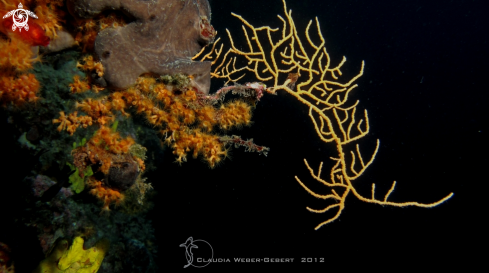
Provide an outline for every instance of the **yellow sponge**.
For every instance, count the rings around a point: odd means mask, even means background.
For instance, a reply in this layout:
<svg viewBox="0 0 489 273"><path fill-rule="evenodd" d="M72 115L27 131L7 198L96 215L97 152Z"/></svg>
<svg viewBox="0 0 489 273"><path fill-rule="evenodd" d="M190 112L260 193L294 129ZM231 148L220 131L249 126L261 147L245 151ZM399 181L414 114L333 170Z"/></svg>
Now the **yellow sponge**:
<svg viewBox="0 0 489 273"><path fill-rule="evenodd" d="M66 240L63 240L58 243L49 257L42 261L34 272L35 273L62 273L66 272L81 273L93 273L97 272L109 247L110 243L107 239L103 239L96 243L96 245L90 249L84 250L83 247L84 240L80 237L76 237L73 241L73 243L69 249L67 249L68 244Z"/></svg>
<svg viewBox="0 0 489 273"><path fill-rule="evenodd" d="M96 243L96 245L90 249L84 250L83 247L84 240L80 237L76 237L73 242L72 246L62 256L58 264L58 268L63 271L69 269L77 269L73 272L82 273L88 273L97 272L109 247L109 240L103 239Z"/></svg>

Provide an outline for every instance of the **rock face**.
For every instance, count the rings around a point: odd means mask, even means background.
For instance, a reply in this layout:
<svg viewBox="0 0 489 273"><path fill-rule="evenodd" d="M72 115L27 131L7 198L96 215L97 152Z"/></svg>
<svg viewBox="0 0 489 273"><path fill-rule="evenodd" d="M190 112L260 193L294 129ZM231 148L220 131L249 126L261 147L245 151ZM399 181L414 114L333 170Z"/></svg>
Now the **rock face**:
<svg viewBox="0 0 489 273"><path fill-rule="evenodd" d="M59 30L58 32L57 30L57 37L51 41L47 47L45 47L45 51L48 52L57 52L71 47L75 45L76 44L75 40L71 34L63 30Z"/></svg>
<svg viewBox="0 0 489 273"><path fill-rule="evenodd" d="M119 10L132 16L136 20L122 27L105 29L98 34L95 43L95 50L105 69L104 79L112 86L118 88L126 88L135 83L137 77L144 73L155 73L160 75L182 73L194 76L195 84L201 92L208 93L210 86L210 62L195 62L190 59L203 48L202 47L213 41L215 32L210 23L210 6L207 0L69 0L69 8L74 15L86 18L95 16L104 10Z"/></svg>
<svg viewBox="0 0 489 273"><path fill-rule="evenodd" d="M132 157L126 154L125 156L114 156L112 162L107 179L107 183L110 187L120 191L124 191L131 187L136 181L139 174L138 164L132 159Z"/></svg>

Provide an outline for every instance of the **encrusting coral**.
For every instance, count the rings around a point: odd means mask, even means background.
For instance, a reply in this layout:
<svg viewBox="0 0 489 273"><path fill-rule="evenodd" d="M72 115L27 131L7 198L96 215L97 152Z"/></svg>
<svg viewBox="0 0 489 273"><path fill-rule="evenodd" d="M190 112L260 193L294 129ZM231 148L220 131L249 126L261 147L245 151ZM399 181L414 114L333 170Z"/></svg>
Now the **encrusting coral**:
<svg viewBox="0 0 489 273"><path fill-rule="evenodd" d="M105 68L104 78L113 86L119 88L127 88L135 82L138 77L144 73L153 73L161 75L183 73L194 76L194 82L200 91L208 94L210 87L210 62L195 62L190 59L201 50L202 46L212 42L216 32L210 24L210 7L207 0L170 0L138 1L120 0L112 1L87 0L73 1L69 0L68 6L72 14L86 18L93 17L105 9L121 9L133 16L135 21L119 28L107 28L99 32L95 42L95 52ZM93 21L87 29L95 26ZM95 33L92 31L90 35L92 40Z"/></svg>

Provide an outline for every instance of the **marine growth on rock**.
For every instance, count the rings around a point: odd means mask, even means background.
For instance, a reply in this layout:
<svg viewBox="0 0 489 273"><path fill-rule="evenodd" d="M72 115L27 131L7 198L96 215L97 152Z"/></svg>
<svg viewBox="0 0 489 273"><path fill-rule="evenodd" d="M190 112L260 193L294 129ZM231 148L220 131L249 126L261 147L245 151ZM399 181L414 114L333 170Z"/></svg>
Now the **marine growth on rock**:
<svg viewBox="0 0 489 273"><path fill-rule="evenodd" d="M161 75L182 73L193 76L195 87L204 93L208 93L210 88L210 80L211 62L195 62L190 59L200 51L202 47L213 41L215 34L215 30L210 24L210 6L207 0L166 0L144 1L120 0L82 0L78 1L68 0L68 7L74 16L85 18L91 18L107 9L117 9L132 16L136 20L122 27L105 29L99 33L95 41L95 51L102 63L105 70L104 78L111 86L124 89L133 84L142 73L153 73Z"/></svg>

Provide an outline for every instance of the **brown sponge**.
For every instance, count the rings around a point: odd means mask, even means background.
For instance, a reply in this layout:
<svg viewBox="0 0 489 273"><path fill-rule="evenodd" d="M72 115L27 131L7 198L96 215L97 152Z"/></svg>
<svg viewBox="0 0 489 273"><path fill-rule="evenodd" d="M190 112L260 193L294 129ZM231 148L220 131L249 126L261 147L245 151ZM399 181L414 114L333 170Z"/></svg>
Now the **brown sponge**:
<svg viewBox="0 0 489 273"><path fill-rule="evenodd" d="M143 73L155 73L161 75L183 73L194 77L195 85L201 92L208 93L210 86L210 62L195 62L190 59L203 48L202 47L213 41L215 32L210 23L210 6L207 0L73 0L69 0L70 11L75 15L86 18L92 17L105 10L119 10L133 17L134 21L122 27L104 29L98 35L95 41L95 50L105 69L104 77L111 86L124 89L135 83L136 79Z"/></svg>

